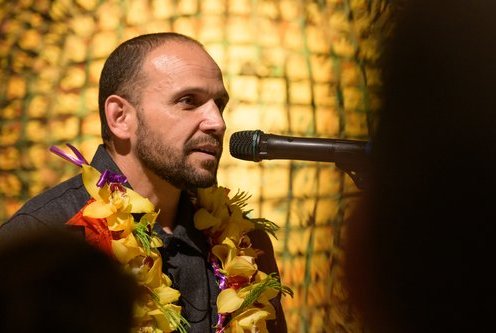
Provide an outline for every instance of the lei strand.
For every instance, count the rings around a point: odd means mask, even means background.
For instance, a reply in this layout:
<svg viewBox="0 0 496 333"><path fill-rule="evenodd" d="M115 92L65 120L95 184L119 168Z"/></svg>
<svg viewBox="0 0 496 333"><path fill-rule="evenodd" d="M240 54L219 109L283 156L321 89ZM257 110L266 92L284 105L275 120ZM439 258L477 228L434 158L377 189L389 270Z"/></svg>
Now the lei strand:
<svg viewBox="0 0 496 333"><path fill-rule="evenodd" d="M164 245L153 229L158 213L150 201L124 185L127 181L125 176L105 170L102 174L90 165L78 150L71 145L67 144L76 156L71 156L55 146L50 147L50 151L81 167L83 183L91 197L81 210L66 223L70 225L84 226L87 241L103 250L123 265L124 269L133 275L144 291L143 296L135 303L133 332L187 332L189 324L181 314L181 307L175 304L179 300L180 292L171 287L172 281L162 270L163 262L158 248ZM205 189L199 189L194 217L195 227L203 231L208 238L211 248L208 258L218 282L220 292L217 299L218 317L216 333L268 332L265 321L275 319L275 310L269 301L280 293L293 296L292 290L281 284L279 278L274 274L266 274L258 270L254 259L260 254L259 250L252 248L248 232L257 229L261 229L275 236L277 225L265 219L250 219L248 215L250 211L243 210L249 197L243 192L238 192L234 197L229 198L230 189L215 186ZM140 214L141 218L137 221L134 214Z"/></svg>

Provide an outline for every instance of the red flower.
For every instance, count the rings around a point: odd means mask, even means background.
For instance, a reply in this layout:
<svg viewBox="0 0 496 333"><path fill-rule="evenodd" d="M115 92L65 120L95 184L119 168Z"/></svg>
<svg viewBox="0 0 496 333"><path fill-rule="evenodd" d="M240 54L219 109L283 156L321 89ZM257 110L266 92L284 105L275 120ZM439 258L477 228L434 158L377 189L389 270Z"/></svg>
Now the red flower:
<svg viewBox="0 0 496 333"><path fill-rule="evenodd" d="M96 200L90 199L82 209L69 220L66 224L71 225L79 226L83 226L85 231L85 237L87 242L94 246L95 246L113 257L113 253L111 244L112 236L111 232L108 227L106 219L100 218L92 218L87 216L83 216L83 212L86 206Z"/></svg>

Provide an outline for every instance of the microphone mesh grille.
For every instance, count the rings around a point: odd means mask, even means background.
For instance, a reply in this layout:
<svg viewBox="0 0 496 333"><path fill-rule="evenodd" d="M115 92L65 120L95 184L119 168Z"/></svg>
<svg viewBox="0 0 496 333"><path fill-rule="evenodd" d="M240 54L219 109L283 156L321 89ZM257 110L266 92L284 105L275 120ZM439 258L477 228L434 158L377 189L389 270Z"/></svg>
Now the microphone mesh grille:
<svg viewBox="0 0 496 333"><path fill-rule="evenodd" d="M230 139L230 144L229 146L231 155L236 158L250 161L254 161L254 138L256 131L242 131L233 133Z"/></svg>

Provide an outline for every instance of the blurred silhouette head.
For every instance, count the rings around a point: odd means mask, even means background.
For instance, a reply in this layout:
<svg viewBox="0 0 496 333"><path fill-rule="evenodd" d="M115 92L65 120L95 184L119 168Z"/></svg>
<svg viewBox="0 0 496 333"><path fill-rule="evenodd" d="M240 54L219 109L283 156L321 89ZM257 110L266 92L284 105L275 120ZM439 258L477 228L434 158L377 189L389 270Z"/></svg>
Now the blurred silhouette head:
<svg viewBox="0 0 496 333"><path fill-rule="evenodd" d="M48 232L24 234L0 245L0 319L0 332L9 332L129 332L132 325L132 316L134 300L137 295L137 285L131 276L123 272L121 266L109 256L88 244L82 238L63 232Z"/></svg>
<svg viewBox="0 0 496 333"><path fill-rule="evenodd" d="M494 92L496 73L496 3L487 1L439 1L402 1L403 8L397 13L393 35L385 44L383 70L383 109L379 112L372 156L372 183L349 221L347 249L347 267L351 295L373 332L469 332L484 331L492 316L489 311L494 295L491 279L490 268L494 251L494 227L496 219L493 190L496 185L496 126L496 96Z"/></svg>

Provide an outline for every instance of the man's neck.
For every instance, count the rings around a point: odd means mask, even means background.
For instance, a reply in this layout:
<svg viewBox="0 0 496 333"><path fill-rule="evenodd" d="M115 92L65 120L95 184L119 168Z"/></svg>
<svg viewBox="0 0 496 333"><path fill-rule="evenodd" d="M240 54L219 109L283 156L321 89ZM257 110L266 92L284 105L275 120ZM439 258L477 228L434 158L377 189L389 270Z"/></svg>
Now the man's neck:
<svg viewBox="0 0 496 333"><path fill-rule="evenodd" d="M174 223L177 212L181 191L156 175L152 172L144 167L135 157L130 154L123 155L119 154L109 148L108 151L114 161L125 176L133 189L142 196L149 199L154 204L156 211L161 211L157 218L157 222L162 226L165 232L172 233L174 227Z"/></svg>

